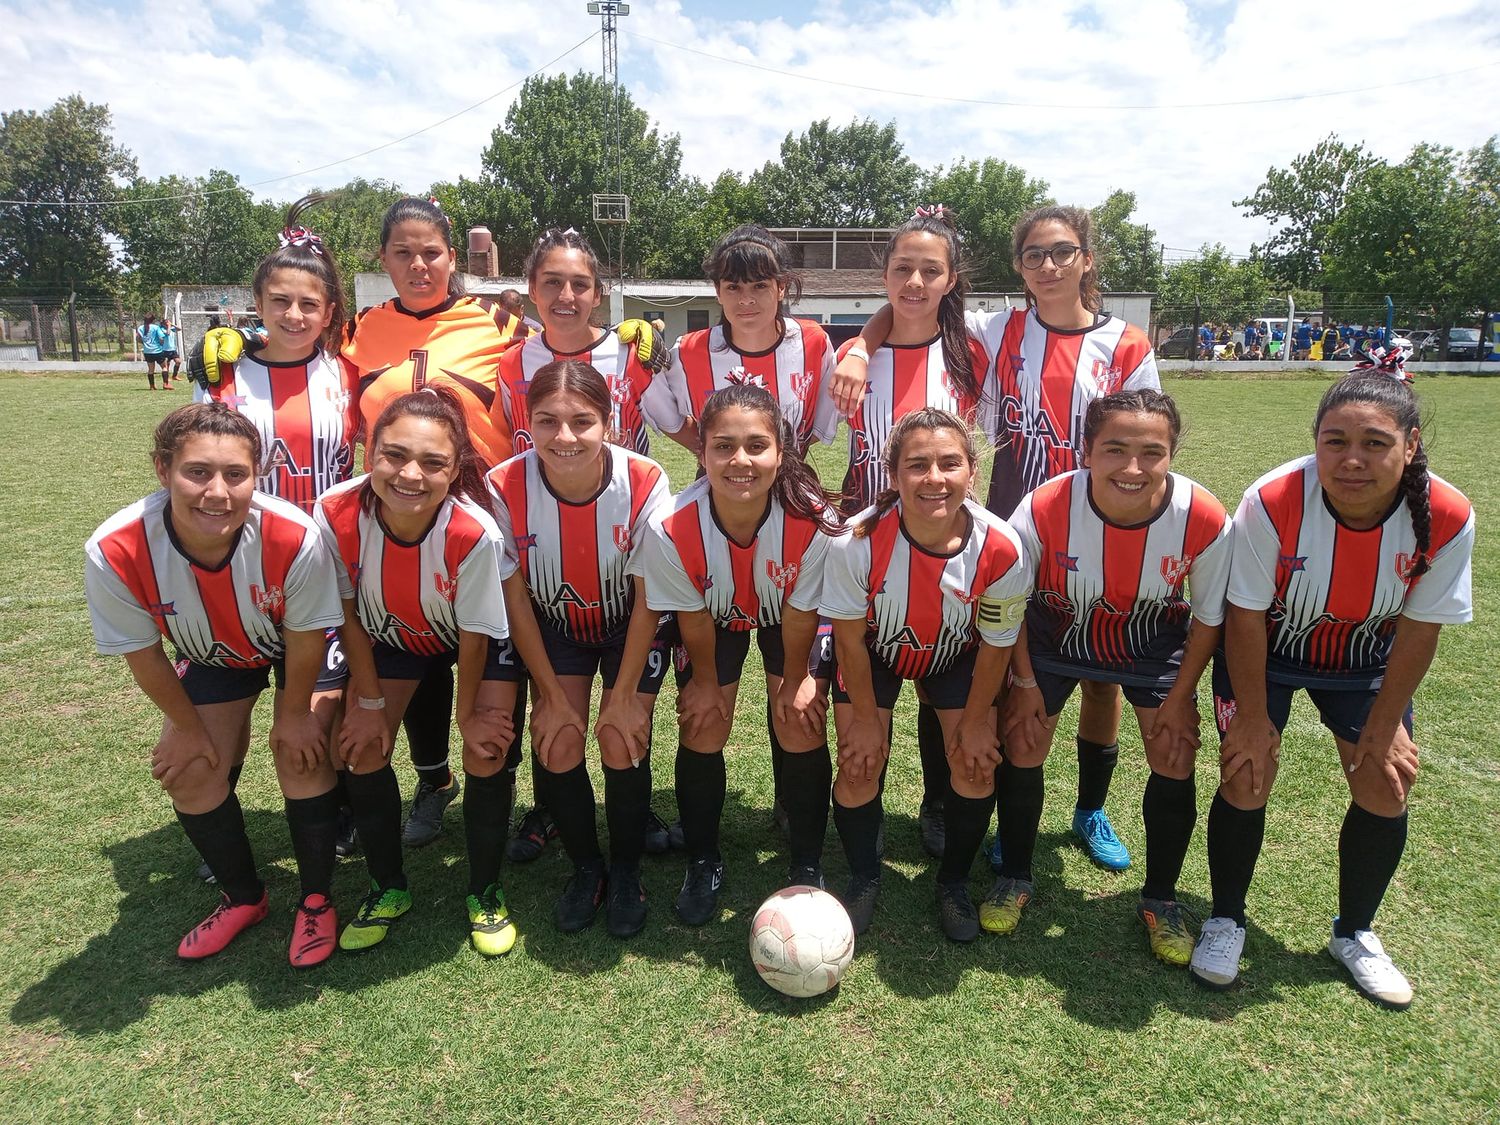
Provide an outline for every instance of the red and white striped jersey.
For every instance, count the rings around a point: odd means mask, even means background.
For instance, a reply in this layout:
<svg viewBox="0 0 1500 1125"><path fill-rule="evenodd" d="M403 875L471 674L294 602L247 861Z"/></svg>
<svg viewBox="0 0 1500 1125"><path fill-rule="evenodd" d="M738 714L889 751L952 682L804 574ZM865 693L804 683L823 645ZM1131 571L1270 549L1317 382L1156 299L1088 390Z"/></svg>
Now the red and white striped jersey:
<svg viewBox="0 0 1500 1125"><path fill-rule="evenodd" d="M830 544L819 611L830 619L866 619L868 645L902 678L916 679L946 671L960 655L981 641L1000 648L1014 644L1022 623L1029 584L1021 543L1010 526L969 499L963 504L970 523L967 539L952 555L935 555L911 540L904 529L899 499L866 536L841 537ZM849 520L854 527L873 513L873 506Z"/></svg>
<svg viewBox="0 0 1500 1125"><path fill-rule="evenodd" d="M785 318L786 332L774 348L763 352L742 352L726 346L722 325L687 333L674 344L672 364L664 376L673 393L676 427L659 426L668 432L682 427L688 417L700 418L707 398L717 390L740 382L762 387L772 395L795 436L799 450L807 447L813 439L831 443L836 433L840 416L830 394L830 383L834 370L834 348L822 328L814 322Z"/></svg>
<svg viewBox="0 0 1500 1125"><path fill-rule="evenodd" d="M1357 531L1341 524L1325 501L1313 455L1281 466L1252 483L1234 516L1232 565L1227 597L1231 605L1267 612L1269 678L1298 686L1328 686L1330 681L1345 681L1351 686L1375 686L1384 674L1398 616L1442 625L1472 620L1471 563L1474 532L1473 506L1461 492L1430 474L1430 571L1415 580L1410 577L1416 558L1416 540L1408 508L1402 500L1377 527Z"/></svg>
<svg viewBox="0 0 1500 1125"><path fill-rule="evenodd" d="M538 618L552 629L579 644L600 645L620 639L625 632L634 603L634 584L626 569L636 545L645 539L648 516L671 497L666 473L655 461L607 443L601 451L606 463L600 490L588 500L574 503L557 496L549 487L535 449L519 455L492 470L488 478L505 553L501 566L503 579L521 569Z"/></svg>
<svg viewBox="0 0 1500 1125"><path fill-rule="evenodd" d="M170 496L164 489L122 510L103 523L85 545L85 586L98 652L119 655L146 649L163 637L171 639L179 657L204 665L233 668L263 668L284 656L283 630L308 631L342 625L335 563L311 519L291 503L254 491L246 521L226 562L212 569L197 565L183 552L170 525Z"/></svg>
<svg viewBox="0 0 1500 1125"><path fill-rule="evenodd" d="M849 420L849 455L843 492L860 508L873 504L881 490L889 486L884 463L887 441L896 420L909 413L929 407L950 410L987 433L993 431L996 387L988 357L980 343L971 339L970 351L975 383L982 389L978 400L960 394L953 386L945 363L941 337L920 345L881 345L869 359L865 397ZM846 343L838 350L841 359L851 345Z"/></svg>
<svg viewBox="0 0 1500 1125"><path fill-rule="evenodd" d="M1114 316L1100 316L1092 328L1073 330L1048 329L1031 309L1014 309L989 313L966 313L970 334L980 340L995 372L999 405L991 431L996 447L987 506L1002 517L1008 517L1024 495L1050 478L1077 468L1086 410L1094 399L1120 391L1160 388L1154 353L1143 331Z"/></svg>
<svg viewBox="0 0 1500 1125"><path fill-rule="evenodd" d="M655 375L636 358L633 347L621 343L615 331L610 328L592 348L578 352L558 352L547 344L545 333L533 337L500 359L499 392L491 414L496 428L506 437L507 457L533 448L526 399L530 382L540 368L554 361L573 359L589 363L605 377L610 389L614 415L608 420L619 444L644 456L649 454L648 422L663 433L673 433L682 426L665 427L676 416L671 391L664 378Z"/></svg>
<svg viewBox="0 0 1500 1125"><path fill-rule="evenodd" d="M256 488L295 504L310 515L318 496L352 474L355 434L358 428L354 373L320 349L304 360L288 363L266 362L249 353L225 371L219 384L206 390L195 383L194 401L220 401L246 415L260 432L265 463Z"/></svg>
<svg viewBox="0 0 1500 1125"><path fill-rule="evenodd" d="M1212 627L1223 623L1231 556L1229 516L1209 491L1181 474L1169 473L1167 506L1148 523L1127 527L1112 524L1099 513L1091 500L1089 472L1081 469L1050 480L1026 496L1009 521L1024 546L1033 588L1026 613L1028 645L1033 661L1045 669L1076 676L1080 670L1101 670L1128 682L1151 684L1175 678L1191 616Z"/></svg>
<svg viewBox="0 0 1500 1125"><path fill-rule="evenodd" d="M708 611L719 627L737 632L781 624L783 606L809 612L816 611L829 540L814 521L784 509L773 495L752 543L740 545L722 530L713 509L708 479L700 478L651 516L648 532L631 563L630 572L644 577L650 609L662 611Z"/></svg>
<svg viewBox="0 0 1500 1125"><path fill-rule="evenodd" d="M320 498L314 516L339 561L339 591L342 598L355 600L361 623L371 637L395 648L429 656L457 649L460 630L504 640L509 634L500 580L501 540L491 515L467 499L446 498L430 530L420 542L406 543L385 532L377 515L378 501L367 507L360 501L367 474L340 485Z"/></svg>

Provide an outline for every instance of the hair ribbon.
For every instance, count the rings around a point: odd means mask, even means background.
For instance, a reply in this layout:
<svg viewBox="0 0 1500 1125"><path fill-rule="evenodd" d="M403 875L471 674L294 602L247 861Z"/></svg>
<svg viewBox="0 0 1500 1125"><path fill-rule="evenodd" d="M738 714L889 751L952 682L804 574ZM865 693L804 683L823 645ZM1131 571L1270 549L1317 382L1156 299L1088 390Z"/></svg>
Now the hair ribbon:
<svg viewBox="0 0 1500 1125"><path fill-rule="evenodd" d="M296 227L284 228L279 235L279 242L282 249L295 246L309 249L321 256L324 255L323 242L320 236L309 230L300 226Z"/></svg>

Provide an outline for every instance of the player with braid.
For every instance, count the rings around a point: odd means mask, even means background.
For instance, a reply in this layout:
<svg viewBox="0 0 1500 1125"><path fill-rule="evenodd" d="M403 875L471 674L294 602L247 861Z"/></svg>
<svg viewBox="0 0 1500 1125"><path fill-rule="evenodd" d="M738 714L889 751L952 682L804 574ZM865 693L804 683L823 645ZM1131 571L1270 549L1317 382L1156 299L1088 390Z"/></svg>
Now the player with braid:
<svg viewBox="0 0 1500 1125"><path fill-rule="evenodd" d="M1327 949L1364 995L1387 1007L1406 1008L1414 991L1372 930L1373 919L1403 853L1407 835L1407 798L1419 772L1411 702L1435 655L1441 626L1472 620L1471 567L1475 517L1467 497L1428 470L1416 399L1408 385L1381 372L1350 374L1324 392L1314 423L1315 452L1271 471L1249 487L1234 518L1224 657L1214 663L1215 714L1221 737L1221 782L1208 816L1208 854L1213 893L1213 914L1202 926L1189 968L1193 978L1218 990L1235 983L1245 939L1246 899L1263 839L1266 803L1277 772L1282 731L1296 690L1305 689L1334 739L1351 798L1339 837L1339 902Z"/></svg>

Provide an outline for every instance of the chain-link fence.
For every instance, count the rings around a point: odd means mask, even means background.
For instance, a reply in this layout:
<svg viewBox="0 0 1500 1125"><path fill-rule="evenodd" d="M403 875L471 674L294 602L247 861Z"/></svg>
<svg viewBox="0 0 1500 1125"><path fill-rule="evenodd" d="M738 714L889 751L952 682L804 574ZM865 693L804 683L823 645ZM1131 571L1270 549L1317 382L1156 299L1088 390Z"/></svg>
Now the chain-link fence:
<svg viewBox="0 0 1500 1125"><path fill-rule="evenodd" d="M134 342L133 322L121 302L113 300L30 300L22 298L0 299L0 346L8 354L20 356L33 348L35 360L129 360L140 350Z"/></svg>

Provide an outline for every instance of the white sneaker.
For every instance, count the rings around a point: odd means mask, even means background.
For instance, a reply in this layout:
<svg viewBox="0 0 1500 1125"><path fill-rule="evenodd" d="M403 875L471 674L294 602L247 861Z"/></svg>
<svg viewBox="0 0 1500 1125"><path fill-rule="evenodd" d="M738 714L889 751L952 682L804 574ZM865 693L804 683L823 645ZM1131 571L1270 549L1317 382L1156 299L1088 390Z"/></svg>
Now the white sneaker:
<svg viewBox="0 0 1500 1125"><path fill-rule="evenodd" d="M1234 984L1239 974L1239 964L1246 936L1245 929L1228 917L1211 917L1202 924L1189 965L1189 973L1199 983L1213 990L1225 990Z"/></svg>
<svg viewBox="0 0 1500 1125"><path fill-rule="evenodd" d="M1384 950L1379 938L1370 930L1359 930L1352 939L1332 935L1327 947L1330 956L1348 970L1357 989L1368 998L1384 1006L1399 1010L1409 1007L1413 998L1413 989L1405 976L1394 964Z"/></svg>

